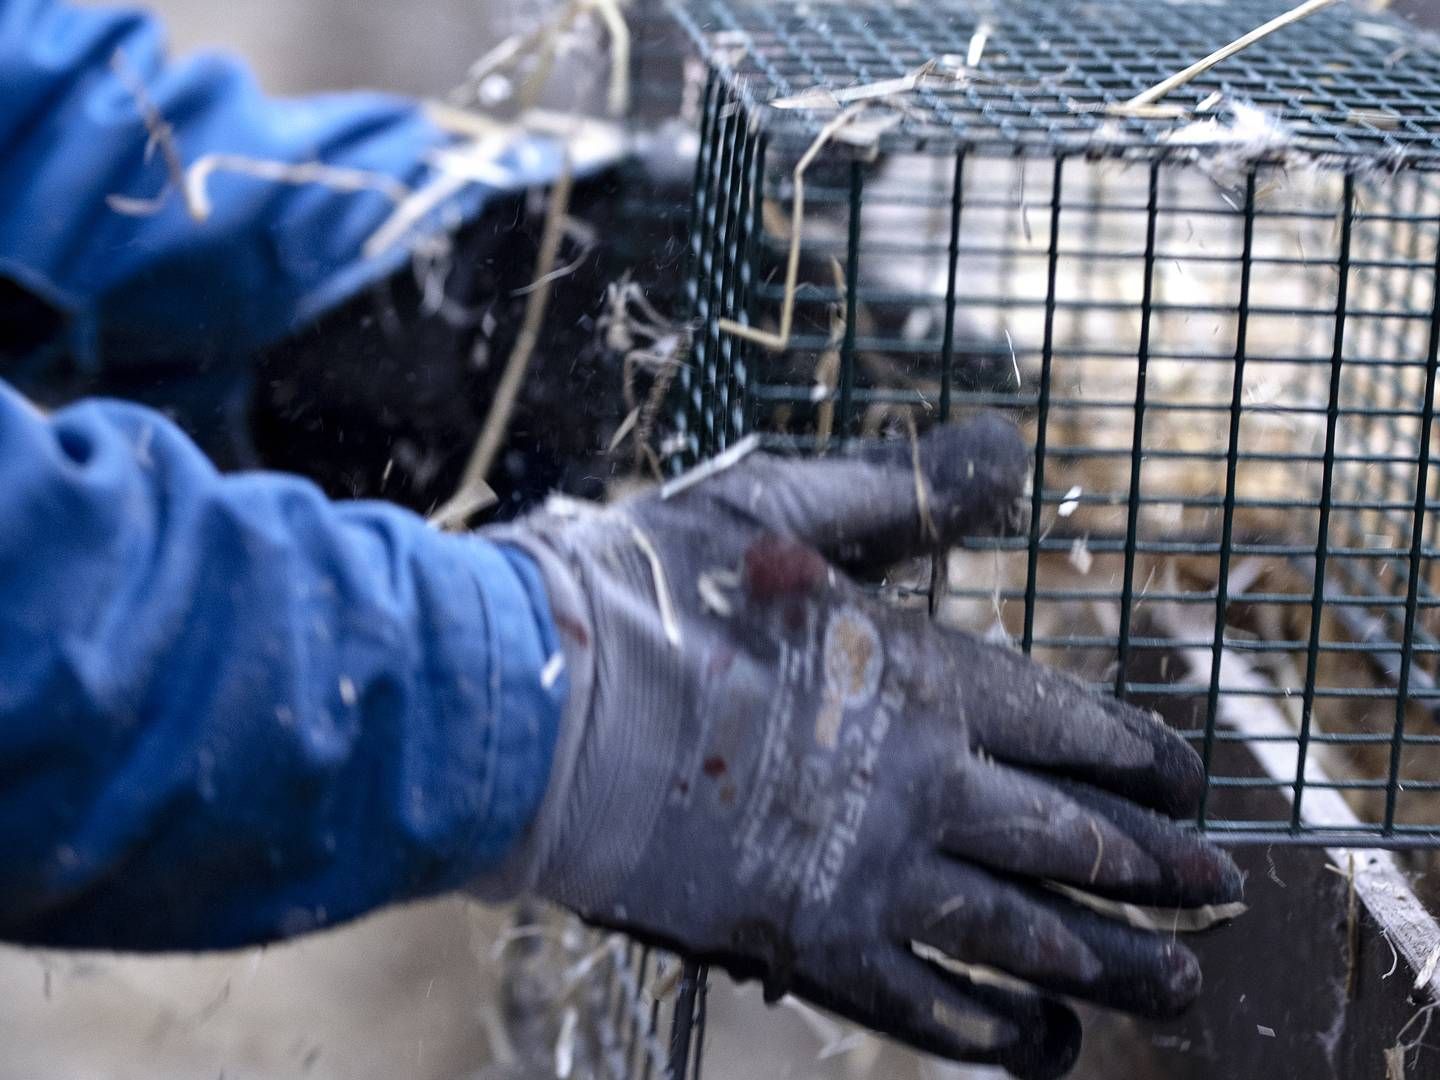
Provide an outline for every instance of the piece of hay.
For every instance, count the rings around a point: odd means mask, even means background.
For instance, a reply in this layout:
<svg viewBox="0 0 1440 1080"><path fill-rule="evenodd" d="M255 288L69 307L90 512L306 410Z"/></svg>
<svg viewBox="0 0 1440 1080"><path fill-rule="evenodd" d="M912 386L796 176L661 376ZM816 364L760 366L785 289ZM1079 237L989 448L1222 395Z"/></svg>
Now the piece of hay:
<svg viewBox="0 0 1440 1080"><path fill-rule="evenodd" d="M184 190L184 166L175 137L173 126L163 116L150 97L142 80L130 67L123 51L117 48L111 56L110 66L117 79L130 94L147 133L147 141L144 155L147 162L158 149L164 163L168 177L167 184L155 198L145 199L119 195L108 195L106 200L111 209L129 215L143 216L157 212L163 204L170 190ZM187 202L187 211L195 221L203 220Z"/></svg>
<svg viewBox="0 0 1440 1080"><path fill-rule="evenodd" d="M646 998L653 1004L665 1001L673 994L680 981L683 971L683 964L672 960L668 965L664 964L658 965L656 973L650 984L646 989Z"/></svg>
<svg viewBox="0 0 1440 1080"><path fill-rule="evenodd" d="M391 214L366 240L361 252L365 258L374 258L398 243L423 218L465 187L473 178L444 170L437 179L402 199Z"/></svg>
<svg viewBox="0 0 1440 1080"><path fill-rule="evenodd" d="M1111 116L1144 120L1178 120L1189 116L1189 111L1184 106L1160 104L1154 105L1135 105L1128 102L1075 106L1074 111L1104 113Z"/></svg>
<svg viewBox="0 0 1440 1080"><path fill-rule="evenodd" d="M555 269L526 285L513 290L509 295L513 298L520 298L573 274L580 268L594 251L596 245L593 239L589 242L581 244L581 251L573 260Z"/></svg>
<svg viewBox="0 0 1440 1080"><path fill-rule="evenodd" d="M561 1080L567 1080L573 1071L574 1061L575 1037L579 1019L578 1010L573 1006L566 1006L562 1013L562 1020L555 1047L554 1060L556 1076Z"/></svg>
<svg viewBox="0 0 1440 1080"><path fill-rule="evenodd" d="M1346 122L1356 124L1367 124L1383 130L1393 130L1399 127L1402 118L1394 113L1377 110L1353 109L1347 113Z"/></svg>
<svg viewBox="0 0 1440 1080"><path fill-rule="evenodd" d="M628 110L630 98L629 74L630 70L631 34L619 0L572 0L531 31L506 38L470 66L464 83L451 92L452 100L461 102L470 97L485 104L482 88L487 80L531 60L535 65L517 93L522 108L532 106L548 81L563 37L583 14L595 13L605 25L609 39L609 83L607 95L607 111L614 116L623 116Z"/></svg>
<svg viewBox="0 0 1440 1080"><path fill-rule="evenodd" d="M1221 922L1236 918L1249 909L1244 902L1207 905L1194 908L1150 908L1100 897L1061 882L1046 882L1047 886L1073 902L1107 917L1146 931L1170 933L1193 933L1205 930Z"/></svg>
<svg viewBox="0 0 1440 1080"><path fill-rule="evenodd" d="M622 117L628 112L630 99L629 77L631 66L631 35L622 11L620 0L588 0L589 7L598 13L608 32L610 45L607 109L611 116Z"/></svg>
<svg viewBox="0 0 1440 1080"><path fill-rule="evenodd" d="M1339 0L1308 0L1262 25L1128 100L1106 111L1125 116L1127 111L1152 106L1170 93L1227 59L1246 49L1277 31L1304 19L1339 2Z"/></svg>
<svg viewBox="0 0 1440 1080"><path fill-rule="evenodd" d="M637 524L627 521L633 540L647 560L652 574L657 606L666 638L673 648L679 649L682 645L681 632L664 566L656 549L646 533Z"/></svg>
<svg viewBox="0 0 1440 1080"><path fill-rule="evenodd" d="M623 443L625 439L637 425L640 412L640 405L634 405L629 411L615 431L607 447L607 453L613 453Z"/></svg>
<svg viewBox="0 0 1440 1080"><path fill-rule="evenodd" d="M911 940L910 945L911 951L919 958L933 964L949 973L956 975L978 985L984 985L1033 997L1037 990L1028 982L993 967L961 961L939 949L925 943Z"/></svg>
<svg viewBox="0 0 1440 1080"><path fill-rule="evenodd" d="M831 111L853 103L907 94L914 91L923 79L935 69L937 61L930 60L900 77L860 84L834 90L820 87L812 88L790 97L768 101L770 107L783 110Z"/></svg>
<svg viewBox="0 0 1440 1080"><path fill-rule="evenodd" d="M918 517L923 534L933 542L940 540L940 532L934 521L931 509L929 486L922 470L917 428L912 411L906 410L903 414L903 419L909 444Z"/></svg>
<svg viewBox="0 0 1440 1080"><path fill-rule="evenodd" d="M775 99L768 103L770 107L781 110L834 111L841 108L841 103L835 92L827 88L818 86L809 88L797 94Z"/></svg>
<svg viewBox="0 0 1440 1080"><path fill-rule="evenodd" d="M407 185L384 173L314 162L290 162L222 152L207 153L185 167L172 126L161 114L140 78L131 70L121 49L112 53L111 69L131 96L147 133L146 158L158 150L166 166L167 182L157 195L148 199L115 194L105 197L110 209L129 216L149 216L160 212L172 193L178 191L193 222L205 223L214 211L207 187L210 177L217 173L233 173L271 182L298 185L318 184L341 192L375 191L399 205L413 193Z"/></svg>
<svg viewBox="0 0 1440 1080"><path fill-rule="evenodd" d="M649 444L660 412L674 379L688 358L692 344L692 330L687 326L674 324L664 318L649 301L638 284L630 280L627 273L620 281L607 286L607 310L599 322L606 346L625 355L622 364L622 392L628 411L610 441L607 452L613 454L632 433L636 468L646 464L656 480L664 478L659 457ZM651 373L652 382L643 402L638 400L635 389L636 373L641 370Z"/></svg>
<svg viewBox="0 0 1440 1080"><path fill-rule="evenodd" d="M1430 953L1418 974L1414 983L1413 989L1418 991L1425 987L1433 977L1440 963L1440 945L1437 945Z"/></svg>
<svg viewBox="0 0 1440 1080"><path fill-rule="evenodd" d="M848 126L860 119L871 106L869 102L861 102L848 107L824 126L795 165L792 175L792 207L789 250L787 256L785 282L778 330L774 332L764 331L727 318L717 320L718 331L750 341L776 352L785 350L788 346L792 330L805 210L804 175L825 147Z"/></svg>
<svg viewBox="0 0 1440 1080"><path fill-rule="evenodd" d="M495 188L508 189L517 186L513 171L500 164L498 158L517 141L530 136L530 129L520 125L501 125L477 140L441 149L431 156L430 162L439 174L435 179L401 199L392 213L365 242L363 253L367 258L373 258L399 242L425 217L471 183L478 182ZM572 140L560 137L568 154L574 150ZM573 155L570 160L573 169Z"/></svg>
<svg viewBox="0 0 1440 1080"><path fill-rule="evenodd" d="M431 516L432 523L444 522L447 529L460 529L471 515L464 510L468 504L474 504L487 485L486 479L508 430L509 422L541 332L553 281L544 280L553 268L563 235L573 184L573 173L567 153L552 191L544 222L536 267L537 288L529 294L520 331L512 349L486 418L454 495Z"/></svg>
<svg viewBox="0 0 1440 1080"><path fill-rule="evenodd" d="M680 369L689 350L688 337L684 345L684 352L676 355L661 368L655 377L645 401L641 407L635 434L636 445L648 462L654 477L658 480L662 475L658 455L650 449L650 440L661 409L667 397L671 386Z"/></svg>
<svg viewBox="0 0 1440 1080"><path fill-rule="evenodd" d="M453 497L432 513L428 519L429 524L443 531L459 530L470 518L498 503L498 497L492 488L484 480L474 482L466 488L463 497Z"/></svg>
<svg viewBox="0 0 1440 1080"><path fill-rule="evenodd" d="M342 192L374 191L399 204L412 192L408 186L390 176L372 171L311 162L291 163L225 153L211 153L198 158L184 173L184 196L193 218L201 222L208 219L213 209L207 189L208 180L214 173L231 173L283 184L300 185L316 184Z"/></svg>
<svg viewBox="0 0 1440 1080"><path fill-rule="evenodd" d="M1015 385L1017 392L1022 389L1023 382L1018 361L1018 357L1011 334L1008 327L1002 328L1007 344L1012 362L1012 368L1015 379Z"/></svg>
<svg viewBox="0 0 1440 1080"><path fill-rule="evenodd" d="M724 451L665 484L660 490L660 500L667 500L680 494L699 483L736 465L760 446L759 434L752 433L734 444Z"/></svg>
<svg viewBox="0 0 1440 1080"><path fill-rule="evenodd" d="M130 94L148 135L144 156L159 152L166 165L167 185L148 200L116 193L104 197L109 209L134 217L156 215L174 192L178 192L193 222L208 221L216 205L210 202L209 181L217 173L231 173L282 184L319 184L337 192L377 192L396 204L403 203L412 193L409 186L391 176L364 168L329 166L321 161L280 161L267 158L221 153L203 154L186 167L172 125L162 116L142 83L125 61L124 53L117 49L111 59L111 69Z"/></svg>
<svg viewBox="0 0 1440 1080"><path fill-rule="evenodd" d="M561 984L566 994L571 993L595 971L604 960L612 958L615 951L615 943L612 939L620 940L617 935L610 935L601 941L598 945L575 962L561 974Z"/></svg>
<svg viewBox="0 0 1440 1080"><path fill-rule="evenodd" d="M1397 1034L1395 1043L1383 1052L1383 1059L1386 1065L1386 1080L1404 1080L1406 1068L1406 1056L1408 1052L1421 1046L1428 1032L1437 1004L1432 1003L1423 1007L1409 1019ZM1423 1023L1418 1034L1408 1041L1403 1041L1405 1035L1414 1024L1423 1018Z"/></svg>
<svg viewBox="0 0 1440 1080"><path fill-rule="evenodd" d="M477 111L434 99L426 99L421 102L421 110L425 117L442 130L474 140L478 140L501 133L511 125Z"/></svg>

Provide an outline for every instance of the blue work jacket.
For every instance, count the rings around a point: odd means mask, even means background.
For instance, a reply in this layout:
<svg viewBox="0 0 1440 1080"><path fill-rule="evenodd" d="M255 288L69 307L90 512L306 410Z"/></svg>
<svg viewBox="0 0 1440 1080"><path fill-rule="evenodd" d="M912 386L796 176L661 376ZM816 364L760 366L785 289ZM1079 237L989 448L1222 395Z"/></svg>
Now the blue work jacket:
<svg viewBox="0 0 1440 1080"><path fill-rule="evenodd" d="M125 949L207 949L270 940L349 919L383 904L465 886L495 869L534 816L546 783L567 680L541 678L558 644L537 570L523 555L477 538L441 535L407 512L377 504L331 504L309 483L266 473L223 476L162 415L131 404L91 400L46 416L0 382L0 940ZM212 152L364 169L418 189L435 180L434 153L450 142L411 102L367 93L282 101L264 97L237 62L216 56L169 62L157 24L143 13L74 8L48 0L0 0L0 271L62 313L70 355L93 365L196 354L236 364L402 264L404 244L367 256L364 244L395 210L386 195L216 173L207 185L212 214L196 223L174 192L154 214L119 213L111 196L150 198L168 184L164 155L150 150L135 85L167 125L185 163ZM559 150L528 144L503 149L485 183L467 183L433 211L447 221L476 214L495 191L553 179Z"/></svg>
<svg viewBox="0 0 1440 1080"><path fill-rule="evenodd" d="M183 434L155 411L96 399L44 416L0 383L0 940L109 948L204 949L272 940L348 919L387 903L463 887L496 867L534 815L546 784L567 681L542 676L559 647L538 571L525 556L477 537L441 534L409 512L380 503L331 503L307 481L273 474L219 474Z"/></svg>

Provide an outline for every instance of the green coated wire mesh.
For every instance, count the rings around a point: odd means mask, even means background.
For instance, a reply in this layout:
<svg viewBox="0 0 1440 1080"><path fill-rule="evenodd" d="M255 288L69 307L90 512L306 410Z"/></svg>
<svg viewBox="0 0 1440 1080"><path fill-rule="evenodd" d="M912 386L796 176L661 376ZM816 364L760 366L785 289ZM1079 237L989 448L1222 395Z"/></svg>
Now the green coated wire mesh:
<svg viewBox="0 0 1440 1080"><path fill-rule="evenodd" d="M1174 116L1114 116L1104 111L1285 9L1275 3L951 3L698 3L676 9L709 57L690 240L694 354L679 378L677 463L699 461L753 431L773 447L810 453L994 408L1012 415L1036 448L1029 534L1002 542L970 541L940 566L897 567L885 588L901 603L933 598L940 618L1020 647L1160 712L1204 754L1210 786L1198 824L1230 840L1410 847L1440 844L1440 623L1432 447L1440 177L1440 49L1413 30L1341 5L1286 28L1165 98ZM798 219L798 272L793 294L784 275ZM808 148L802 211L796 215L796 170ZM730 320L772 336L751 341Z"/></svg>
<svg viewBox="0 0 1440 1080"><path fill-rule="evenodd" d="M691 353L674 374L670 427L659 441L671 471L698 463L751 433L779 452L821 453L861 439L893 438L985 408L1010 414L1035 448L1028 531L1016 538L967 541L943 560L895 567L881 590L898 604L928 604L939 619L1016 646L1160 713L1204 755L1209 788L1196 824L1226 842L1398 848L1427 869L1440 842L1440 483L1431 465L1440 302L1440 42L1394 20L1342 4L1286 28L1165 96L1161 112L1113 108L1288 8L1284 2L949 0L920 4L878 0L667 0L673 23L643 22L657 42L662 98L695 97L699 134L686 252ZM651 1022L618 1026L621 1063L632 1050L671 1077L698 1076L703 1059L705 970L688 964L663 1007L637 993L659 955L616 943L611 984L620 1018L651 1001ZM705 66L686 92L675 89L674 25L687 34Z"/></svg>
<svg viewBox="0 0 1440 1080"><path fill-rule="evenodd" d="M593 1080L662 1080L699 1077L706 1020L707 987L704 968L613 934L588 929L568 915L523 904L516 912L511 928L499 939L494 953L505 969L501 1021L520 1075L589 1078ZM513 1072L496 1073L495 1080L509 1080Z"/></svg>

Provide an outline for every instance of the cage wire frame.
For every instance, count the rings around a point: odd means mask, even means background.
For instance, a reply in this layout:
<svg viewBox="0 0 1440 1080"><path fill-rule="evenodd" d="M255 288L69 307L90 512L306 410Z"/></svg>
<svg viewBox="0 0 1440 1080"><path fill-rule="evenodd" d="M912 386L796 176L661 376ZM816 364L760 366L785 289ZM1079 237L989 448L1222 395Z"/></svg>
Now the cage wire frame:
<svg viewBox="0 0 1440 1080"><path fill-rule="evenodd" d="M966 538L947 562L895 574L881 592L995 636L1162 714L1203 756L1207 789L1194 824L1224 843L1408 849L1422 858L1440 842L1440 475L1432 470L1440 288L1440 43L1400 21L1341 5L1291 26L1168 95L1185 113L1170 120L1105 111L1290 7L1278 1L950 0L920 6L875 0L662 0L706 62L685 275L694 346L673 387L673 472L713 456L753 432L772 450L814 453L895 432L900 414L942 424L982 407L1010 413L1035 447L1027 531L1011 539ZM807 172L793 331L778 351L724 331L721 320L772 329L783 302L794 166L853 91L926 72L858 146L831 145ZM670 1009L667 1074L698 1077L703 1057L706 969L686 961ZM611 980L642 985L655 953L632 943ZM1114 616L1084 631L1069 625L1077 611L1105 607ZM841 95L830 109L780 107L819 91ZM920 277L886 268L925 263ZM992 579L967 584L989 561ZM648 1036L663 1029L657 1002Z"/></svg>
<svg viewBox="0 0 1440 1080"><path fill-rule="evenodd" d="M1440 266L1440 48L1409 26L1340 7L1288 28L1170 95L1191 110L1215 94L1273 115L1285 138L1246 154L1174 139L1179 124L1102 111L1284 10L1288 4L1067 3L813 4L704 2L672 5L710 59L691 221L691 313L699 328L690 366L679 377L677 468L713 455L752 431L773 449L817 451L816 411L831 409L835 445L856 439L876 408L921 406L942 423L980 406L1011 412L1036 448L1028 534L1005 541L966 540L963 548L1023 561L1017 585L987 592L942 581L889 591L1023 606L1012 635L1021 649L1061 662L1085 650L1113 650L1112 670L1091 681L1161 711L1203 754L1208 785L1197 823L1225 842L1430 849L1440 843L1440 771L1409 777L1404 767L1440 749L1437 718L1437 541L1431 452ZM721 319L773 326L785 292L775 280L789 245L784 224L795 162L835 113L769 103L897 80L963 49L984 23L989 34L980 77L921 83L866 154L826 153L807 177L802 247L811 264L795 297L795 331L779 352L721 330ZM1292 654L1302 673L1294 685L1232 687L1221 678L1225 663ZM1299 697L1294 731L1235 729L1223 721L1236 700L1285 702ZM1046 609L1104 600L1117 607L1118 626L1087 636L1049 626ZM1277 640L1243 640L1226 626L1238 606L1280 611L1306 623ZM1139 572L1165 558L1213 561L1211 588L1150 587ZM1113 588L1047 584L1049 562L1077 553L1115 566ZM1175 275L1206 266L1233 276L1233 296L1176 300ZM1160 633L1139 612L1144 604L1213 611L1204 633ZM938 256L944 266L933 288L882 280L875 263ZM1131 341L1103 350L1076 323L1105 312L1135 312ZM1126 295L1085 295L1075 266L1128 263ZM977 294L966 281L987 272L1005 287L1004 263L1028 261L1039 292ZM1077 417L1121 413L1130 423L1114 445L1085 445L1073 436ZM1326 791L1370 800L1354 820L1313 820L1305 796ZM1004 320L982 341L970 325L977 308L1033 311L1031 342ZM1129 375L1093 395L1066 383L1063 370L1128 363ZM1173 324L1202 316L1224 319L1226 348L1199 350ZM927 384L879 385L863 368L878 354L914 373L930 362ZM1208 655L1199 680L1170 680L1145 669L1200 649ZM1284 810L1247 818L1226 805L1256 789L1286 793ZM876 311L939 309L925 334L909 339ZM1343 768L1360 752L1384 758L1372 775L1326 777L1315 768L1322 753ZM1283 748L1293 755L1288 777L1257 770L1235 751ZM1204 472L1206 490L1158 491L1149 476L1180 468ZM1317 722L1317 713L1358 702L1367 714L1356 731ZM1260 590L1229 588L1236 566L1264 561ZM1174 379L1184 367L1212 369L1210 399ZM1301 427L1289 446L1250 430L1263 420ZM1191 531L1166 534L1151 511L1168 505ZM1254 401L1260 371L1280 377L1276 401ZM1333 668L1359 657L1374 671L1371 686ZM840 356L832 386L813 376L827 350ZM1186 444L1201 416L1216 432L1202 448ZM1103 233L1119 230L1134 240L1127 250L1104 248ZM1217 157L1233 177L1218 177L1199 155ZM822 260L829 255L842 278L830 288ZM894 184L897 163L921 173ZM1009 366L1019 386L994 381Z"/></svg>
<svg viewBox="0 0 1440 1080"><path fill-rule="evenodd" d="M598 1046L591 1063L593 1074L629 1080L700 1080L707 1018L708 972L704 966L616 935L600 937L611 965L600 987L601 1005L590 1014ZM661 1031L669 1031L662 1043Z"/></svg>

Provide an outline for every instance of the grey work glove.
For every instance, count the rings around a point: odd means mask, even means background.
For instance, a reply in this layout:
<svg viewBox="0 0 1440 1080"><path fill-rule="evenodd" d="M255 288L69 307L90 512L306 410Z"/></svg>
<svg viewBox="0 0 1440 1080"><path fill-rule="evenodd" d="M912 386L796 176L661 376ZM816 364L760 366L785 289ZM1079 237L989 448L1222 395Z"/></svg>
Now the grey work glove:
<svg viewBox="0 0 1440 1080"><path fill-rule="evenodd" d="M1236 900L1242 881L1228 857L1162 815L1190 813L1203 783L1200 762L1187 745L1150 714L1092 693L1069 677L869 596L843 570L870 572L963 535L1013 526L1027 468L1027 450L1009 423L988 417L854 456L800 462L754 453L606 508L563 506L489 535L537 558L554 606L572 689L552 779L541 813L502 887L531 889L597 923L627 931L762 981L771 998L788 992L938 1055L1000 1064L1022 1077L1056 1077L1068 1069L1079 1050L1079 1021L1050 994L1072 995L1147 1015L1172 1015L1198 995L1201 977L1194 956L1172 938L1110 920L1047 885L1060 882L1099 897L1157 907L1192 907ZM962 962L942 969L931 949Z"/></svg>

